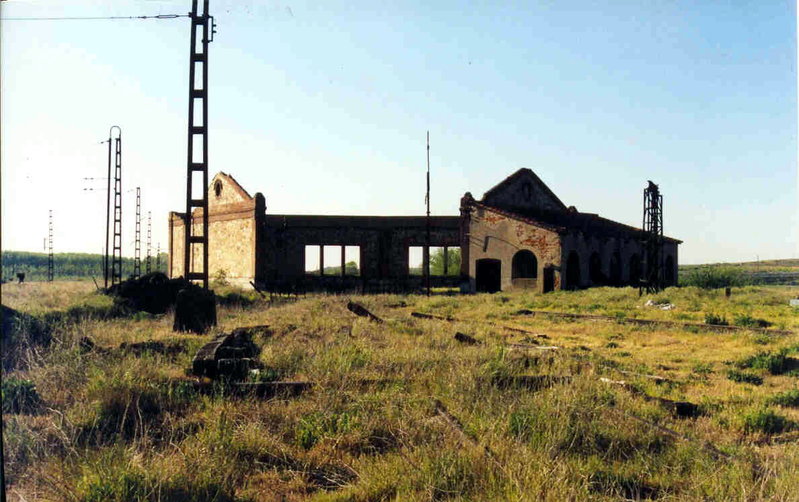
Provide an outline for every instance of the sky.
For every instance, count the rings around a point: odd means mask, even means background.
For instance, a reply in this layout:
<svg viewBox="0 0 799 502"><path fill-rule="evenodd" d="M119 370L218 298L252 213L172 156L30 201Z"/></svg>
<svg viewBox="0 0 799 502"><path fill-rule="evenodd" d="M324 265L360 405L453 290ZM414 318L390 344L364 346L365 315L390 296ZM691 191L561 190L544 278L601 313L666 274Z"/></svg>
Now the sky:
<svg viewBox="0 0 799 502"><path fill-rule="evenodd" d="M664 233L681 240L681 264L799 257L799 183L797 171L797 97L796 4L789 1L609 1L475 2L294 2L211 0L218 31L209 49L209 171L230 173L251 193L262 192L271 214L424 215L426 131L430 131L431 209L435 215L457 215L460 197L469 190L476 198L522 166L532 169L567 206L640 227L643 190L650 179L659 185L664 197ZM190 23L186 18L155 20L14 20L22 17L129 16L188 13L190 1L61 1L9 0L0 2L0 147L3 250L43 251L50 208L54 215L54 252L101 252L105 236L105 180L106 173L108 129L120 125L123 148L123 254L133 256L135 187L141 186L143 215L152 212L152 247L167 248L167 212L185 210L186 160Z"/></svg>

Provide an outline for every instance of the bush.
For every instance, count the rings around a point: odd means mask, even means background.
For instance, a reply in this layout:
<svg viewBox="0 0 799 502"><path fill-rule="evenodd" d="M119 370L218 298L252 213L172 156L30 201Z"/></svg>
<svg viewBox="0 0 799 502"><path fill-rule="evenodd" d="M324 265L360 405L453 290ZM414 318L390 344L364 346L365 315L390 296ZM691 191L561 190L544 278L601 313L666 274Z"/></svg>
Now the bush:
<svg viewBox="0 0 799 502"><path fill-rule="evenodd" d="M773 324L763 319L754 318L747 314L736 314L733 319L733 323L735 326L755 328L767 328Z"/></svg>
<svg viewBox="0 0 799 502"><path fill-rule="evenodd" d="M781 432L789 428L790 423L786 418L767 409L762 409L748 413L743 416L743 420L744 430L749 433L758 432L769 434Z"/></svg>
<svg viewBox="0 0 799 502"><path fill-rule="evenodd" d="M791 358L787 357L787 350L783 349L776 353L762 352L743 359L737 362L736 366L740 369L750 368L755 369L762 369L767 370L770 374L775 375L783 374L790 369Z"/></svg>
<svg viewBox="0 0 799 502"><path fill-rule="evenodd" d="M741 272L733 268L725 267L702 267L689 272L685 278L681 278L680 283L681 286L693 286L704 289L715 289L728 287L741 286L746 282Z"/></svg>
<svg viewBox="0 0 799 502"><path fill-rule="evenodd" d="M13 377L3 378L2 387L2 409L3 413L28 413L35 412L41 404L41 400L36 390L35 385L31 381Z"/></svg>
<svg viewBox="0 0 799 502"><path fill-rule="evenodd" d="M799 407L799 389L792 389L773 396L768 400L768 404L772 404L787 407Z"/></svg>
<svg viewBox="0 0 799 502"><path fill-rule="evenodd" d="M727 378L732 381L740 383L747 383L755 385L760 385L763 383L763 379L760 376L749 373L734 370L730 370L727 374Z"/></svg>
<svg viewBox="0 0 799 502"><path fill-rule="evenodd" d="M717 315L713 313L709 313L705 315L705 323L713 325L728 325L728 321L725 317L721 315Z"/></svg>

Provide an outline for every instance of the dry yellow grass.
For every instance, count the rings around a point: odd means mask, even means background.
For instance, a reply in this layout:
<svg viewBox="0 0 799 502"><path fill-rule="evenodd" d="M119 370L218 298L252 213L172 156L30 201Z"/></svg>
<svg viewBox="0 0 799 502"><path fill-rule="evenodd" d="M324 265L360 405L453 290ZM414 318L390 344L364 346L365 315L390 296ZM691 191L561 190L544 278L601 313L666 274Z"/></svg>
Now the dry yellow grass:
<svg viewBox="0 0 799 502"><path fill-rule="evenodd" d="M265 400L194 394L184 373L194 352L208 337L172 333L170 316L84 321L59 328L55 343L16 376L33 380L47 407L38 415L5 415L7 468L15 491L44 498L83 500L567 500L618 500L650 497L660 500L795 500L799 489L799 449L796 435L797 409L770 404L773 395L799 388L799 376L743 368L764 380L760 386L730 381L726 373L747 356L799 346L797 313L786 304L797 288L743 288L726 301L722 293L673 288L658 295L677 305L671 312L646 308L634 289L607 289L540 295L522 293L435 297L382 295L352 298L387 320L385 324L371 323L346 311L346 297L314 296L294 302L220 308L218 332L246 325L269 324L273 336L255 341L262 347L261 361L282 380L313 380L317 387L297 398ZM774 336L748 331L733 334L583 320L572 321L513 315L522 308L700 321L708 311L732 318L742 312L794 331L793 335ZM119 351L119 343L152 339L182 341L188 350L176 356L152 353L137 356ZM572 380L532 389L492 384L492 379L520 375L568 376ZM39 311L87 301L102 303L84 290L50 308L3 290L3 296L24 310ZM701 404L703 413L695 418L679 418L644 395ZM787 421L783 431L752 429L768 410ZM508 350L507 343L558 345L558 351ZM454 316L463 322L414 319L412 310ZM433 402L438 399L462 424L462 431L442 418ZM452 338L457 330L481 340L481 346L463 346ZM101 348L83 354L77 342L88 336ZM628 382L637 392L600 381L601 377ZM662 383L621 371L664 376L670 382ZM716 458L704 443L709 441L730 458ZM522 328L548 338L506 330L503 326ZM61 298L43 286L41 298ZM364 379L384 379L382 384L363 384Z"/></svg>

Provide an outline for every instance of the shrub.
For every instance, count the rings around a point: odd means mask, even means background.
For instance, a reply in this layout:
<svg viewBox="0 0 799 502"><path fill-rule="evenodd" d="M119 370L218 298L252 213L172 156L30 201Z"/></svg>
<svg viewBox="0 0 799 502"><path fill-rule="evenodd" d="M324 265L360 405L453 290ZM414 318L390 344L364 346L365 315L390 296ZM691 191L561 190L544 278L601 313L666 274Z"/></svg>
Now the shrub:
<svg viewBox="0 0 799 502"><path fill-rule="evenodd" d="M768 404L772 404L787 407L799 407L799 389L792 389L773 396L768 400Z"/></svg>
<svg viewBox="0 0 799 502"><path fill-rule="evenodd" d="M702 363L698 363L691 369L695 373L705 375L712 373L713 369L712 364L703 362Z"/></svg>
<svg viewBox="0 0 799 502"><path fill-rule="evenodd" d="M784 373L789 370L791 358L787 357L787 350L783 349L776 353L762 352L743 359L737 362L736 366L741 369L747 368L767 370L771 375L778 375Z"/></svg>
<svg viewBox="0 0 799 502"><path fill-rule="evenodd" d="M768 434L781 432L789 428L790 422L784 417L768 409L760 409L762 410L753 411L744 415L743 420L744 430L750 433L755 432L759 432Z"/></svg>
<svg viewBox="0 0 799 502"><path fill-rule="evenodd" d="M745 281L741 272L735 269L727 267L702 267L689 272L685 278L681 278L680 283L681 286L693 286L704 289L715 289L745 285Z"/></svg>
<svg viewBox="0 0 799 502"><path fill-rule="evenodd" d="M707 313L705 316L705 323L715 325L728 325L728 321L725 317L721 315L717 315L713 313Z"/></svg>
<svg viewBox="0 0 799 502"><path fill-rule="evenodd" d="M34 412L41 405L41 400L36 390L35 385L31 381L14 377L3 378L2 387L2 409L3 413L27 413Z"/></svg>
<svg viewBox="0 0 799 502"><path fill-rule="evenodd" d="M763 379L760 376L749 373L734 370L730 370L727 374L727 378L732 381L740 383L747 383L755 385L760 385L763 383Z"/></svg>
<svg viewBox="0 0 799 502"><path fill-rule="evenodd" d="M754 318L747 314L736 314L733 319L733 323L735 326L755 328L764 328L768 327L772 325L769 321L763 320L765 319Z"/></svg>
<svg viewBox="0 0 799 502"><path fill-rule="evenodd" d="M228 286L229 282L227 279L227 274L226 270L222 269L218 269L212 276L212 287L219 287Z"/></svg>

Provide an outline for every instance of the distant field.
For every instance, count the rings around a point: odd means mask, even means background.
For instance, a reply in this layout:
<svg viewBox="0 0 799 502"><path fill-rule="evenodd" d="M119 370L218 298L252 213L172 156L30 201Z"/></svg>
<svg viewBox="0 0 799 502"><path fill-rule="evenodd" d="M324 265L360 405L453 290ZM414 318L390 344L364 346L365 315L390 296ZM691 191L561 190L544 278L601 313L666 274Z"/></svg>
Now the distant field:
<svg viewBox="0 0 799 502"><path fill-rule="evenodd" d="M32 382L41 402L24 413L4 409L6 474L13 500L125 501L129 500L316 501L447 500L664 500L729 501L796 500L799 489L799 311L787 304L799 288L755 286L734 288L729 299L722 290L675 288L641 298L634 288L601 288L572 292L448 296L384 295L353 297L319 295L270 303L249 293L220 307L218 333L242 326L269 324L269 335L256 339L263 367L258 380L311 381L315 387L297 397L266 400L226 396L221 386L206 396L198 393L186 371L196 350L212 337L172 333L172 316L137 315L100 321L96 315L113 302L78 283L3 285L2 304L47 317L53 328L50 347L32 346L21 354L22 364L4 374L4 394L9 380ZM628 324L625 317L703 324L709 320L741 326L770 325L769 330L716 331L699 326ZM381 325L355 316L345 308L349 299L359 302L386 321ZM523 310L606 315L611 320L524 315ZM159 341L175 350L125 351L121 343ZM55 315L71 308L91 316L83 320ZM412 311L451 317L451 321L411 317ZM454 340L457 331L480 342L469 346ZM693 412L680 417L675 402ZM671 307L646 306L648 300Z"/></svg>
<svg viewBox="0 0 799 502"><path fill-rule="evenodd" d="M757 262L725 263L720 263L697 265L680 265L679 270L681 281L697 271L706 270L722 270L730 272L738 277L741 283L748 284L793 285L799 285L799 259L783 259L781 260L769 260Z"/></svg>

